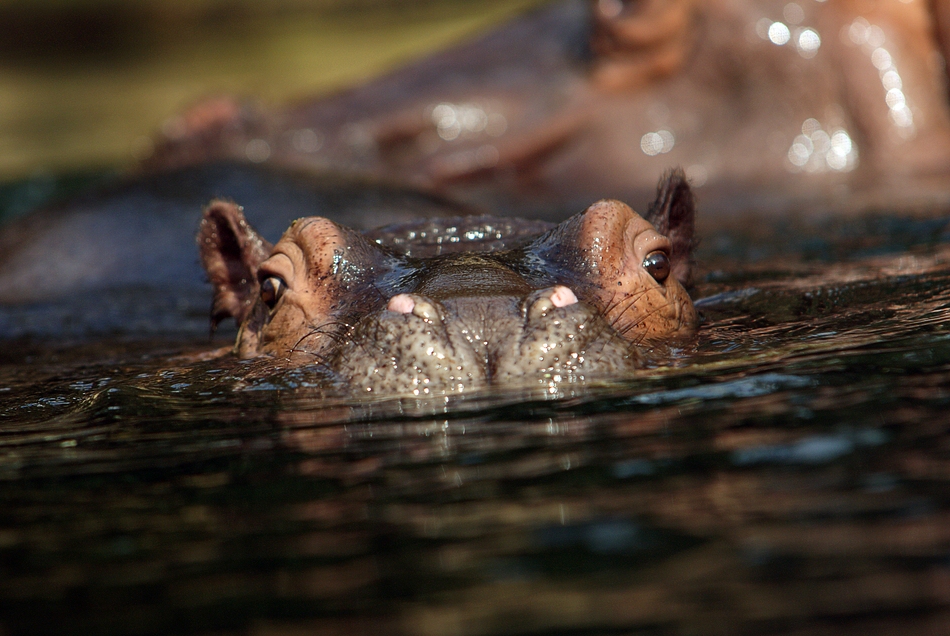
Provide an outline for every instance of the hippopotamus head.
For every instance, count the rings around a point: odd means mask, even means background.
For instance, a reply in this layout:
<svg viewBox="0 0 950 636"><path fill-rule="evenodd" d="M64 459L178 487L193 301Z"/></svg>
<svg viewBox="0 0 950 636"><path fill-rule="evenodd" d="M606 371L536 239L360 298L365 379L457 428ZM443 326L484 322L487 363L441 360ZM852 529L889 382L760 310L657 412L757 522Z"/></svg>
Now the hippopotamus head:
<svg viewBox="0 0 950 636"><path fill-rule="evenodd" d="M661 181L657 199L647 216L652 223L618 201L602 200L560 224L481 217L432 220L389 227L362 234L320 217L299 218L272 247L248 225L238 205L216 200L205 211L198 237L202 261L214 288L212 323L233 315L240 327L234 351L243 358L266 354L291 361L316 363L355 392L426 395L465 392L491 385L574 383L634 369L643 364L651 345L692 334L698 318L684 286L688 278L694 213L692 196L682 174L675 173Z"/></svg>

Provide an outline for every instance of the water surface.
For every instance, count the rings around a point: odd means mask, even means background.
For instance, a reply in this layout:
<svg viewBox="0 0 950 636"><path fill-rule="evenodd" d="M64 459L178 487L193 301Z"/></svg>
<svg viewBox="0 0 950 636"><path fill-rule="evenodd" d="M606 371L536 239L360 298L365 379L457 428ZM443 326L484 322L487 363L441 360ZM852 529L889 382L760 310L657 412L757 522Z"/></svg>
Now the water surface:
<svg viewBox="0 0 950 636"><path fill-rule="evenodd" d="M706 319L697 339L660 366L614 382L551 394L529 391L487 394L447 402L394 399L358 403L326 394L306 372L271 374L254 362L195 356L226 341L116 338L88 343L19 342L5 348L0 376L0 622L10 634L221 634L690 634L940 633L947 629L950 600L950 332L950 246L939 243L880 246L876 256L753 259L707 246L705 276L696 291Z"/></svg>

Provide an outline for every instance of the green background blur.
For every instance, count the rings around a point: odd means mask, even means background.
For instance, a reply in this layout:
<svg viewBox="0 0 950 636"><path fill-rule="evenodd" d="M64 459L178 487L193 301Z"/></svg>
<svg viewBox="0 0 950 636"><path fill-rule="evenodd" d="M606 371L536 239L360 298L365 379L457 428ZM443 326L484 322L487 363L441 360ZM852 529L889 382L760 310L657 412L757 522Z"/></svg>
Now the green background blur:
<svg viewBox="0 0 950 636"><path fill-rule="evenodd" d="M538 0L153 0L0 0L0 136L0 180L6 181L46 174L122 167L133 162L137 153L147 152L151 137L168 117L203 97L224 93L259 98L265 105L328 92L363 80L475 34L536 4Z"/></svg>

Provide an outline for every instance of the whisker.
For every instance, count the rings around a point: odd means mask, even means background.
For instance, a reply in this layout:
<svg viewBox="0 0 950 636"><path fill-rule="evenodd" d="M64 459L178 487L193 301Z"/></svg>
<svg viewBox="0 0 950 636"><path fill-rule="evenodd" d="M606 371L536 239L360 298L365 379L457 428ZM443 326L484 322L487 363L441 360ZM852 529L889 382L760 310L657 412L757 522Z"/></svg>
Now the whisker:
<svg viewBox="0 0 950 636"><path fill-rule="evenodd" d="M306 350L300 348L301 343L308 338L315 336L324 336L332 340L339 345L342 341L342 337L339 332L339 327L349 328L348 324L339 320L335 320L313 327L299 339L290 350L290 353L304 353L315 356L318 354L314 351Z"/></svg>
<svg viewBox="0 0 950 636"><path fill-rule="evenodd" d="M648 318L656 313L660 312L664 307L658 307L643 316L642 320L630 326L638 325L642 324ZM642 345L648 334L644 331L640 338L634 343L637 345Z"/></svg>
<svg viewBox="0 0 950 636"><path fill-rule="evenodd" d="M641 291L635 294L626 295L613 305L609 310L604 312L606 315L615 309L620 308L620 310L609 322L612 327L616 327L616 323L646 294L646 291ZM621 307L624 303L626 301L626 307Z"/></svg>
<svg viewBox="0 0 950 636"><path fill-rule="evenodd" d="M387 301L387 297L377 286L374 282L369 284L369 287L374 290L381 301Z"/></svg>
<svg viewBox="0 0 950 636"><path fill-rule="evenodd" d="M611 301L605 307L602 313L606 316L610 313L617 307L625 300L630 297L625 295L618 298L618 294L614 292L611 297Z"/></svg>

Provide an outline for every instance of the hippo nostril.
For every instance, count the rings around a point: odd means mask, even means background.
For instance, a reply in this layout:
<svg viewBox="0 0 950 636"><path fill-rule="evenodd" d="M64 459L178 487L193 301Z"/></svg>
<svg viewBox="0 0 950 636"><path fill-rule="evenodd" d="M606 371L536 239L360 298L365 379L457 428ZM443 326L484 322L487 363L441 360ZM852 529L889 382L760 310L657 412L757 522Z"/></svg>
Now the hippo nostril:
<svg viewBox="0 0 950 636"><path fill-rule="evenodd" d="M430 322L440 322L442 318L438 309L434 303L423 297L403 293L393 296L387 304L387 310L397 313L404 314L411 314L424 320Z"/></svg>
<svg viewBox="0 0 950 636"><path fill-rule="evenodd" d="M553 288L553 291L550 296L551 301L555 307L566 307L577 303L578 301L577 297L571 289L562 285L558 285Z"/></svg>
<svg viewBox="0 0 950 636"><path fill-rule="evenodd" d="M407 294L398 294L390 299L387 305L387 309L396 313L405 314L412 312L416 304L412 297Z"/></svg>
<svg viewBox="0 0 950 636"><path fill-rule="evenodd" d="M578 299L571 289L562 285L556 286L536 291L527 297L524 305L526 314L529 319L535 319L546 316L553 308L566 307L577 303Z"/></svg>

